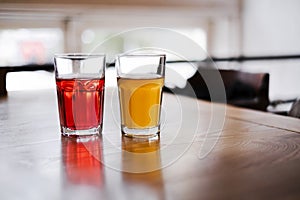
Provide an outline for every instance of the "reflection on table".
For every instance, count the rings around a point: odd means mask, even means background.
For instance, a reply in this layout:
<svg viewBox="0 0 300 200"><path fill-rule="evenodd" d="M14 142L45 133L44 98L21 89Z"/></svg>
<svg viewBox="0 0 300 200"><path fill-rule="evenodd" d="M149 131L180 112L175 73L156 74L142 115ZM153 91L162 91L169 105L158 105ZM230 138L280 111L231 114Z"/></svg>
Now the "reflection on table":
<svg viewBox="0 0 300 200"><path fill-rule="evenodd" d="M146 188L149 189L144 193L148 195L145 199L165 199L164 190L163 179L163 175L161 167L160 148L160 138L158 137L150 139L140 138L131 138L122 136L122 168L123 172L122 175L123 181L129 184L136 186L138 191L139 187L142 190Z"/></svg>
<svg viewBox="0 0 300 200"><path fill-rule="evenodd" d="M82 137L72 138L62 137L61 141L62 143L62 148L63 164L65 171L66 178L69 183L76 184L80 184L98 186L102 186L104 181L103 170L103 166L101 162L102 160L102 140L101 136L91 136L87 137Z"/></svg>

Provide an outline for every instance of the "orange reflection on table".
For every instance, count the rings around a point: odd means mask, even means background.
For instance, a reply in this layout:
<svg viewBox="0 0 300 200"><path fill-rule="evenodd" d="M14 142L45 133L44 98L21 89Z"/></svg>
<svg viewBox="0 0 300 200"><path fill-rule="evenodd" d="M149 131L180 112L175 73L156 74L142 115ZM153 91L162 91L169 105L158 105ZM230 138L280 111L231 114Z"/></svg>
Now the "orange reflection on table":
<svg viewBox="0 0 300 200"><path fill-rule="evenodd" d="M138 187L136 195L140 195L145 197L149 199L165 199L163 179L163 176L161 168L160 147L160 138L148 139L150 138L131 138L124 136L122 138L122 168L123 172L122 175L123 179L128 185L132 185L134 187Z"/></svg>
<svg viewBox="0 0 300 200"><path fill-rule="evenodd" d="M141 173L154 171L160 169L161 165L160 158L160 141L159 137L157 138L132 138L124 136L122 138L122 170L126 172Z"/></svg>
<svg viewBox="0 0 300 200"><path fill-rule="evenodd" d="M123 135L122 138L122 149L129 152L136 153L148 153L152 152L159 151L160 145L160 139L159 137L155 138L137 138L127 137Z"/></svg>
<svg viewBox="0 0 300 200"><path fill-rule="evenodd" d="M101 162L102 160L102 140L101 136L87 136L83 137L71 138L63 137L62 140L63 162L65 167L66 177L68 181L74 184L81 184L97 186L103 186L103 167Z"/></svg>

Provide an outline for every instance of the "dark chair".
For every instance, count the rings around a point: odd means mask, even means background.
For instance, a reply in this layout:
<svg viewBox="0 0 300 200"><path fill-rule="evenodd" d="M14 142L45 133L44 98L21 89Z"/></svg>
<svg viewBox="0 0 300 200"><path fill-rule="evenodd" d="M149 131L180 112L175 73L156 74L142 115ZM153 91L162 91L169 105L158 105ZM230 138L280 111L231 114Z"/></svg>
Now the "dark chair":
<svg viewBox="0 0 300 200"><path fill-rule="evenodd" d="M297 99L293 104L290 111L289 111L288 115L294 117L299 118L300 120L300 99Z"/></svg>
<svg viewBox="0 0 300 200"><path fill-rule="evenodd" d="M219 70L219 72L223 81L225 90L226 98L227 103L236 106L259 110L266 111L266 109L269 104L269 73L249 73L240 71L232 70ZM213 84L217 77L216 74L216 70L214 69L201 68L190 78L187 81L194 91L193 95L200 99L212 101L208 88L205 80L208 80L210 85ZM176 94L181 94L191 96L191 92L186 92L186 88L181 89L177 88L173 89L165 88L165 92L166 91L172 92ZM222 98L216 98L212 100L218 102L222 102Z"/></svg>

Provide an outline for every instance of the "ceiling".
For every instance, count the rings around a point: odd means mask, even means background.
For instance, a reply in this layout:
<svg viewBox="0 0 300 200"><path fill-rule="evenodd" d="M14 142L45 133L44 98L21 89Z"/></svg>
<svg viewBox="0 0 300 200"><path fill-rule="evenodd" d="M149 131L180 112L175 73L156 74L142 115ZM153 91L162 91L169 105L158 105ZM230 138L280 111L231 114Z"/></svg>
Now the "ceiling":
<svg viewBox="0 0 300 200"><path fill-rule="evenodd" d="M222 16L229 13L238 13L242 0L180 0L126 0L128 1L120 0L87 0L83 1L73 0L14 0L14 2L7 0L2 0L0 3L0 18L9 18L13 17L17 18L29 17L64 18L68 16L99 15L115 14L138 15L147 15L148 13L160 15L172 15L175 17L181 17L182 15L211 16Z"/></svg>

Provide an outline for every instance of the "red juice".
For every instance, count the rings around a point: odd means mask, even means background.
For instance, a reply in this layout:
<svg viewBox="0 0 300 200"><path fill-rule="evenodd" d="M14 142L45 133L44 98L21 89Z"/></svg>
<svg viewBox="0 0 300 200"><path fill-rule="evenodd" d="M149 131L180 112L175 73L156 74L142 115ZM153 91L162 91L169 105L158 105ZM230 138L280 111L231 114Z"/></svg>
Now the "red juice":
<svg viewBox="0 0 300 200"><path fill-rule="evenodd" d="M87 79L81 78L71 79L57 78L56 80L59 111L61 129L66 128L69 130L86 130L94 128L102 128L103 111L104 91L104 78L98 79Z"/></svg>

